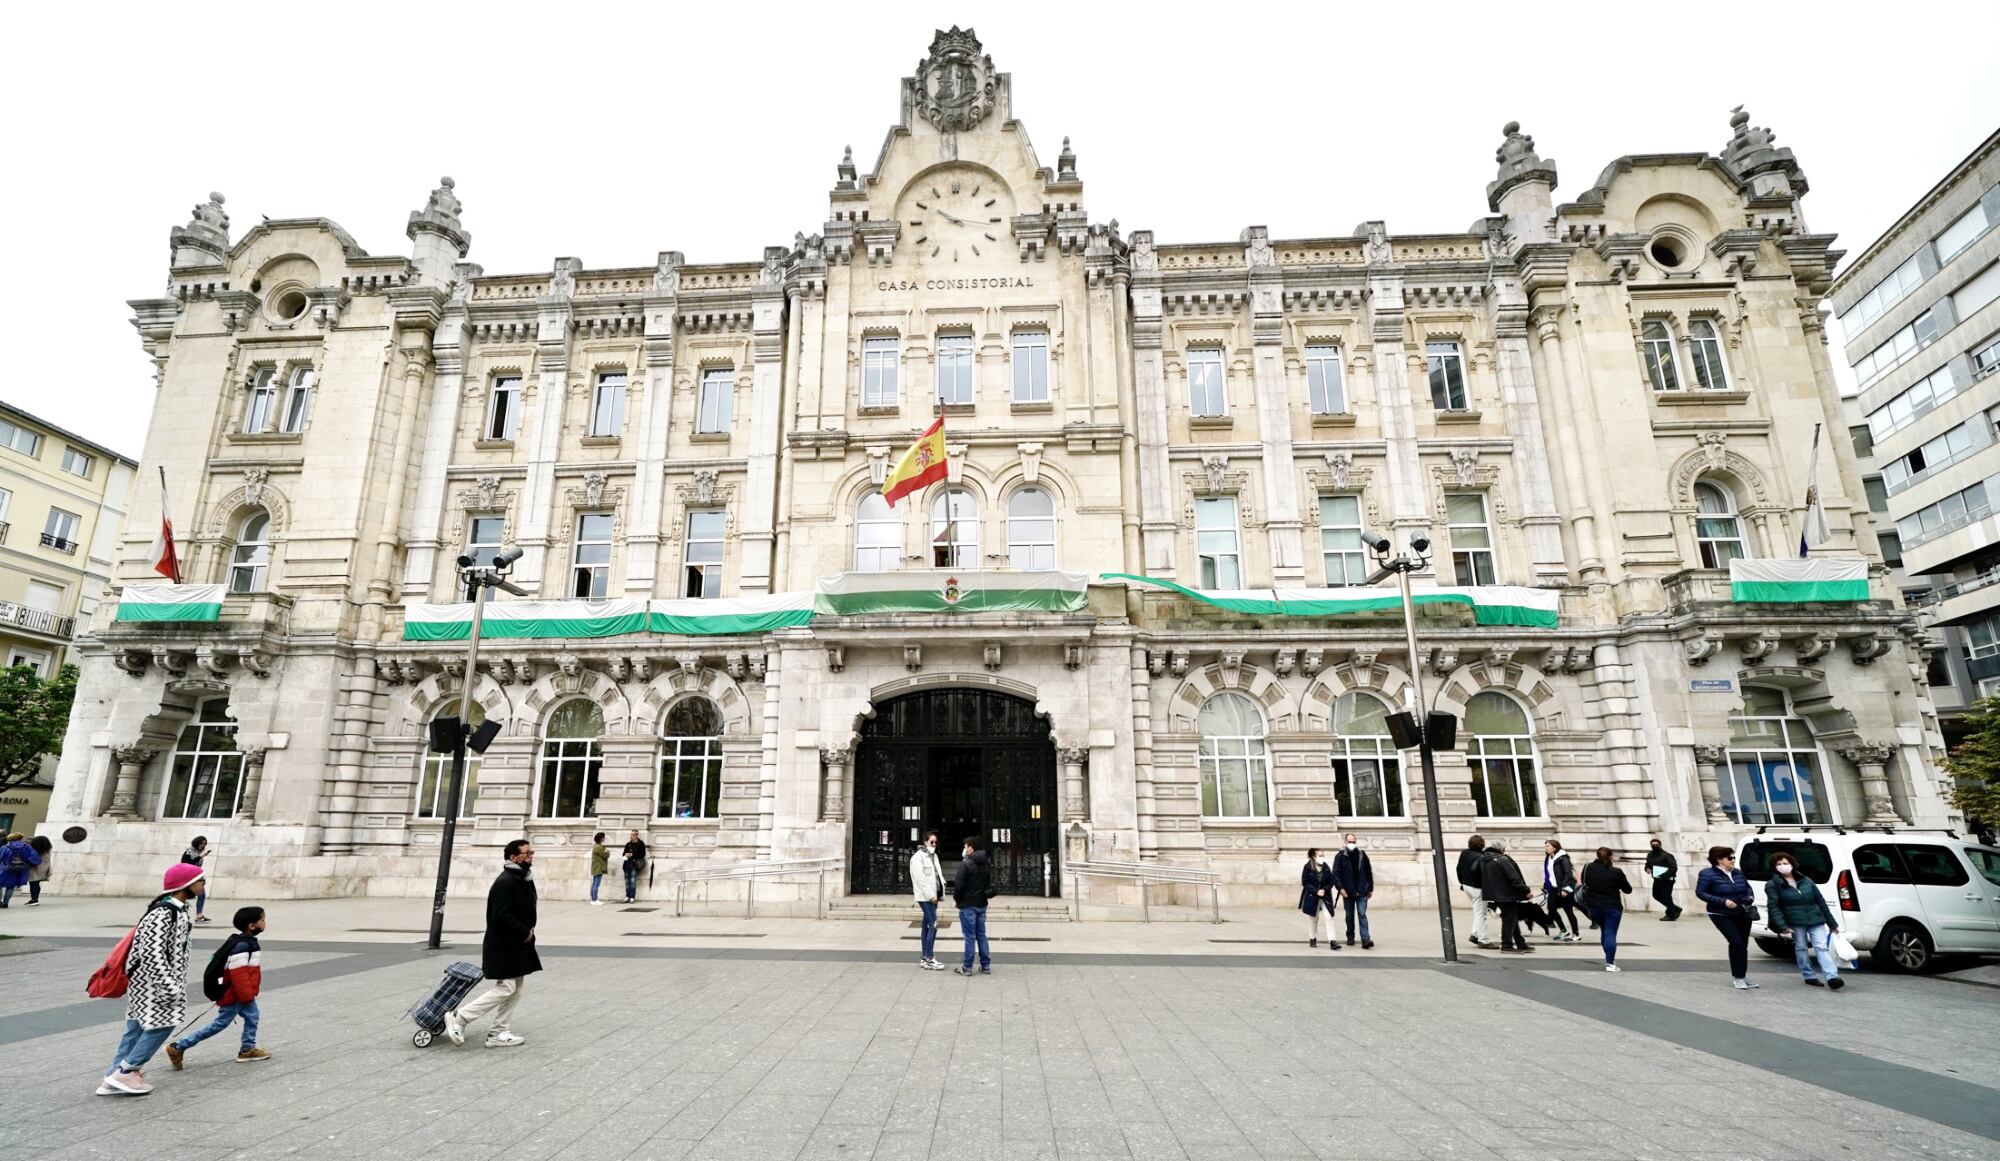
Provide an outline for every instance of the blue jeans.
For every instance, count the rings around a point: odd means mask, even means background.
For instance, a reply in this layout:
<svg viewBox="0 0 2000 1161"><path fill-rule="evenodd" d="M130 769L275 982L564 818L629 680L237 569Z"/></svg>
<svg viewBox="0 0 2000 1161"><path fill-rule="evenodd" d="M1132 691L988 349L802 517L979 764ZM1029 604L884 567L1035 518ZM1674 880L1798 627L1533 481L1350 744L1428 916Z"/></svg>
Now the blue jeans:
<svg viewBox="0 0 2000 1161"><path fill-rule="evenodd" d="M990 968L991 962L986 929L987 908L983 906L973 907L961 907L958 911L964 946L962 968L968 971L972 968L976 941L979 962L982 969Z"/></svg>
<svg viewBox="0 0 2000 1161"><path fill-rule="evenodd" d="M260 1014L257 1002L253 999L244 1003L221 1006L213 1021L199 1030L174 1042L174 1047L183 1051L221 1032L240 1016L243 1021L241 1048L247 1050L256 1047L256 1036L259 1025Z"/></svg>
<svg viewBox="0 0 2000 1161"><path fill-rule="evenodd" d="M1804 978L1809 980L1815 978L1812 964L1815 954L1818 959L1820 978L1830 980L1838 977L1838 961L1830 947L1831 930L1826 924L1807 927L1795 927L1792 932L1795 949L1795 958Z"/></svg>
<svg viewBox="0 0 2000 1161"><path fill-rule="evenodd" d="M927 962L933 959L937 929L937 916L938 904L934 901L918 901L923 914L921 960Z"/></svg>
<svg viewBox="0 0 2000 1161"><path fill-rule="evenodd" d="M1357 914L1359 918L1360 939L1364 942L1371 941L1367 916L1368 897L1343 897L1343 906L1346 928L1346 941L1351 944L1355 941Z"/></svg>
<svg viewBox="0 0 2000 1161"><path fill-rule="evenodd" d="M591 880L590 894L589 899L594 902L598 900L600 886L604 875L600 874L593 874Z"/></svg>
<svg viewBox="0 0 2000 1161"><path fill-rule="evenodd" d="M140 1070L168 1039L174 1030L171 1026L154 1029L145 1029L136 1021L128 1018L111 1067L105 1071L106 1076L121 1068L132 1071Z"/></svg>
<svg viewBox="0 0 2000 1161"><path fill-rule="evenodd" d="M14 885L8 885L4 887L0 887L0 906L9 906L13 897L18 888Z"/></svg>
<svg viewBox="0 0 2000 1161"><path fill-rule="evenodd" d="M635 864L628 863L623 867L625 890L625 896L628 901L636 899L636 895L639 867Z"/></svg>
<svg viewBox="0 0 2000 1161"><path fill-rule="evenodd" d="M1609 965L1615 963L1617 936L1624 908L1620 907L1592 907L1587 909L1590 919L1600 928L1600 942L1604 952L1605 963Z"/></svg>

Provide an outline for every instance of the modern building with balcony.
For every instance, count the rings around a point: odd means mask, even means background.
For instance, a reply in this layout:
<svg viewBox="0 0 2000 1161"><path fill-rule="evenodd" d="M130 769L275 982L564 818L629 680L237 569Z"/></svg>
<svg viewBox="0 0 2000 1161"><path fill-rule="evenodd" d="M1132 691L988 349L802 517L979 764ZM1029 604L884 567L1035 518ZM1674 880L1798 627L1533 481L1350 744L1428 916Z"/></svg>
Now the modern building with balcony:
<svg viewBox="0 0 2000 1161"><path fill-rule="evenodd" d="M2000 132L1994 133L1930 190L1834 281L1829 297L1846 330L1846 357L1855 369L1860 394L1848 401L1856 450L1861 456L1870 506L1882 516L1878 538L1884 559L1901 571L1895 582L1947 653L1931 663L1932 691L1950 739L1952 717L1978 697L2000 692L2000 438L2000 228Z"/></svg>

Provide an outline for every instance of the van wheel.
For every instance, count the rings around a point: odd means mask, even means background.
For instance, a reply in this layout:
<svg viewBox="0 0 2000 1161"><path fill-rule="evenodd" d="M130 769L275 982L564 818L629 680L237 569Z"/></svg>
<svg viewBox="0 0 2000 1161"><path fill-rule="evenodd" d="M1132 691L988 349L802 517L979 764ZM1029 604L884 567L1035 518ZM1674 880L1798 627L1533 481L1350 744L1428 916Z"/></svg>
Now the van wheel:
<svg viewBox="0 0 2000 1161"><path fill-rule="evenodd" d="M1880 936L1872 954L1877 963L1895 970L1913 973L1925 971L1931 966L1935 956L1933 942L1921 926L1908 921L1896 921L1887 926Z"/></svg>
<svg viewBox="0 0 2000 1161"><path fill-rule="evenodd" d="M1794 943L1780 939L1760 937L1756 941L1758 948L1771 957L1787 960L1795 960Z"/></svg>

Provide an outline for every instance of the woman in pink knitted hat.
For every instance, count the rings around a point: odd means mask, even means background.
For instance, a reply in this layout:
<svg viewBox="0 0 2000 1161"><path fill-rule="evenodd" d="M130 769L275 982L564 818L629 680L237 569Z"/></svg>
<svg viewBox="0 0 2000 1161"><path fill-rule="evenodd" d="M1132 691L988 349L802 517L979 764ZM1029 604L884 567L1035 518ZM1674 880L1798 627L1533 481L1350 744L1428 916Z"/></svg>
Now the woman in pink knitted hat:
<svg viewBox="0 0 2000 1161"><path fill-rule="evenodd" d="M152 902L136 926L125 965L128 980L126 1021L116 1057L95 1093L105 1096L144 1095L154 1088L141 1070L185 1016L189 940L192 924L188 903L201 889L205 879L202 867L176 863L165 870L162 883L165 893Z"/></svg>

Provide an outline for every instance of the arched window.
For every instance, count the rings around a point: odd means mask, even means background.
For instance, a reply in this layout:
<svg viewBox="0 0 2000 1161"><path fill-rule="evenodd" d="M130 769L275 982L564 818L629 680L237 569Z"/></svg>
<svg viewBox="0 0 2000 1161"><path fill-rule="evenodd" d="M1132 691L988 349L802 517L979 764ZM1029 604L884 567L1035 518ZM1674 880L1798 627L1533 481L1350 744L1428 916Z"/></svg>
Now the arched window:
<svg viewBox="0 0 2000 1161"><path fill-rule="evenodd" d="M1039 488L1023 488L1009 499L1007 517L1007 543L1009 564L1015 568L1027 570L1050 570L1056 567L1054 502L1050 494Z"/></svg>
<svg viewBox="0 0 2000 1161"><path fill-rule="evenodd" d="M1796 715L1787 694L1780 689L1744 687L1744 705L1732 719L1727 771L1718 779L1723 808L1732 819L1744 824L1829 824L1837 822L1833 801L1822 780L1823 761L1807 723Z"/></svg>
<svg viewBox="0 0 2000 1161"><path fill-rule="evenodd" d="M863 497L856 509L856 530L855 571L867 573L889 571L898 568L901 556L903 527L901 518L877 490Z"/></svg>
<svg viewBox="0 0 2000 1161"><path fill-rule="evenodd" d="M244 415L243 432L252 434L263 433L270 425L276 406L279 385L275 368L266 367L257 370L252 381Z"/></svg>
<svg viewBox="0 0 2000 1161"><path fill-rule="evenodd" d="M207 819L232 817L238 809L241 789L242 759L236 743L237 723L229 716L227 698L211 698L200 705L194 718L185 725L178 736L160 813L161 818Z"/></svg>
<svg viewBox="0 0 2000 1161"><path fill-rule="evenodd" d="M1681 390L1681 385L1674 350L1674 343L1668 327L1662 321L1650 320L1643 324L1641 334L1646 372L1654 390L1663 392Z"/></svg>
<svg viewBox="0 0 2000 1161"><path fill-rule="evenodd" d="M1705 318L1695 318L1689 322L1687 348L1697 382L1703 390L1726 390L1729 386L1719 338L1714 322Z"/></svg>
<svg viewBox="0 0 2000 1161"><path fill-rule="evenodd" d="M416 818L442 818L450 784L452 759L450 754L440 754L427 749L421 761L420 779L416 801ZM459 801L458 818L473 816L481 755L467 750L465 776ZM453 695L440 705L433 717L456 717L459 709L459 698ZM473 701L465 726L475 728L485 722L486 716L482 704Z"/></svg>
<svg viewBox="0 0 2000 1161"><path fill-rule="evenodd" d="M237 593L261 592L265 590L268 577L269 551L268 535L269 515L261 510L254 510L240 522L232 556L229 579L229 591Z"/></svg>
<svg viewBox="0 0 2000 1161"><path fill-rule="evenodd" d="M714 703L704 697L688 697L672 705L664 717L657 794L656 818L717 818L722 776L722 716Z"/></svg>
<svg viewBox="0 0 2000 1161"><path fill-rule="evenodd" d="M1695 483L1694 492L1697 506L1696 536L1702 568L1720 569L1729 567L1729 561L1746 557L1740 521L1733 496L1726 488L1708 481Z"/></svg>
<svg viewBox="0 0 2000 1161"><path fill-rule="evenodd" d="M933 502L931 518L931 541L933 566L937 568L966 569L979 567L979 521L976 501L968 490L953 488L940 493Z"/></svg>
<svg viewBox="0 0 2000 1161"><path fill-rule="evenodd" d="M1219 818L1261 818L1271 816L1265 724L1261 712L1246 695L1224 691L1209 698L1197 715L1197 727L1201 736L1199 758L1203 817Z"/></svg>
<svg viewBox="0 0 2000 1161"><path fill-rule="evenodd" d="M1476 815L1485 818L1536 818L1543 815L1536 758L1528 716L1517 702L1498 692L1486 691L1475 694L1467 703L1463 722L1469 737L1466 752L1472 770Z"/></svg>
<svg viewBox="0 0 2000 1161"><path fill-rule="evenodd" d="M1390 737L1386 723L1387 705L1377 697L1366 693L1350 692L1342 695L1335 704L1332 761L1339 812L1353 818L1400 818L1406 816L1400 755Z"/></svg>
<svg viewBox="0 0 2000 1161"><path fill-rule="evenodd" d="M604 719L597 705L586 698L574 698L560 705L550 716L544 733L536 816L546 818L587 818L595 816L602 758L598 740L603 731Z"/></svg>

